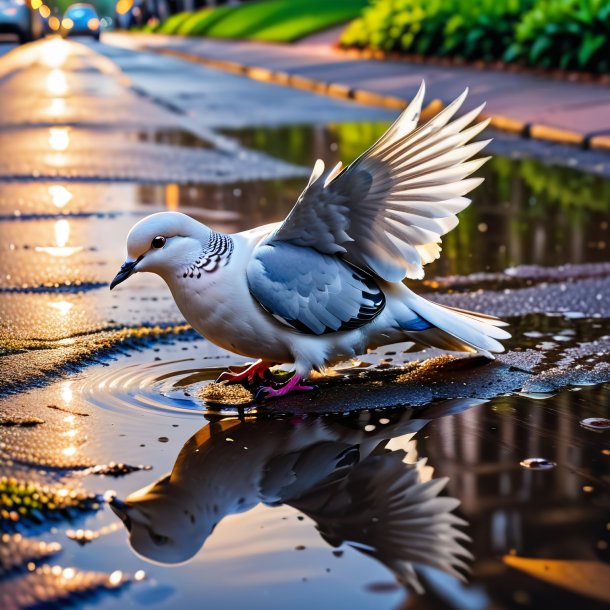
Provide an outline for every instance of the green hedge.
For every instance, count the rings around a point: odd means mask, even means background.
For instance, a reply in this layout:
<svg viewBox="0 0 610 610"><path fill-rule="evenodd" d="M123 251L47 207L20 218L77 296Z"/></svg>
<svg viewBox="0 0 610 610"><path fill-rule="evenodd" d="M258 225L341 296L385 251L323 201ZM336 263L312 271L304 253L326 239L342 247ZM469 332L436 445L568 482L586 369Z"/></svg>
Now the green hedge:
<svg viewBox="0 0 610 610"><path fill-rule="evenodd" d="M530 6L533 0L482 0L476 3L466 0L379 0L365 10L360 18L351 23L340 40L344 46L356 46L382 50L442 56L459 56L469 59L493 59L502 54L514 39L514 29L520 14Z"/></svg>
<svg viewBox="0 0 610 610"><path fill-rule="evenodd" d="M362 16L351 23L340 40L343 46L426 55L459 57L469 60L492 60L519 61L526 64L548 68L578 69L601 73L610 71L610 2L606 0L484 0L475 3L470 0L379 0L364 10Z"/></svg>

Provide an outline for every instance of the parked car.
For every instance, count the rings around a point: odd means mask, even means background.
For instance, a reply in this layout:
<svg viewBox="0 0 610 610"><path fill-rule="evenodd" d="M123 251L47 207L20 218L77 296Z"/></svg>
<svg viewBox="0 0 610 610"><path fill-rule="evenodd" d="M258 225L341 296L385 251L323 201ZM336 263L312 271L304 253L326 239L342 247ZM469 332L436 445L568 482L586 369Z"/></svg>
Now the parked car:
<svg viewBox="0 0 610 610"><path fill-rule="evenodd" d="M80 3L71 5L66 11L62 20L60 31L63 37L78 35L89 35L99 41L100 35L100 30L101 26L99 17L94 7L89 4Z"/></svg>
<svg viewBox="0 0 610 610"><path fill-rule="evenodd" d="M43 26L42 19L38 11L33 9L30 3L25 0L0 0L0 34L13 34L18 37L21 44L35 40L39 38L43 35Z"/></svg>

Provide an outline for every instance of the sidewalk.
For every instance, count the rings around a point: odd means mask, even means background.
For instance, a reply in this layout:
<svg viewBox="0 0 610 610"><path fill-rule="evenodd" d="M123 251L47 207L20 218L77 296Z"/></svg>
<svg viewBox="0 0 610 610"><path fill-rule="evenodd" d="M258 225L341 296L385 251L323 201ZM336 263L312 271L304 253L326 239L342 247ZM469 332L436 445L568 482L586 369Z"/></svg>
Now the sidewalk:
<svg viewBox="0 0 610 610"><path fill-rule="evenodd" d="M249 77L393 108L401 108L414 95L422 79L426 80L428 101L436 99L445 104L457 97L467 85L470 89L469 107L487 101L484 114L492 118L492 124L497 128L535 138L599 149L610 150L610 88L604 85L562 81L538 76L466 67L417 64L404 61L361 59L336 50L324 44L303 44L291 45L142 34L109 34L104 34L104 40L110 44L171 54L185 59L244 74Z"/></svg>

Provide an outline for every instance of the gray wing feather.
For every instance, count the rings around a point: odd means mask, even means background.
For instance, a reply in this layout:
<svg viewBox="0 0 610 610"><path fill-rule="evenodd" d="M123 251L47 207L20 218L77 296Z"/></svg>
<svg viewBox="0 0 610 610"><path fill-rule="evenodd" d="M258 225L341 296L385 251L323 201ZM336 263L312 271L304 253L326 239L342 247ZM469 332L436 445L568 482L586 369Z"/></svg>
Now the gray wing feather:
<svg viewBox="0 0 610 610"><path fill-rule="evenodd" d="M375 318L385 306L385 296L373 278L335 256L320 253L313 249L282 242L257 246L247 268L247 276L250 292L260 304L280 321L300 331L317 335L360 327Z"/></svg>
<svg viewBox="0 0 610 610"><path fill-rule="evenodd" d="M477 186L481 180L465 178L480 167L486 159L468 160L484 147L487 142L466 143L486 126L486 121L467 127L477 118L482 106L451 121L465 99L466 92L428 122L417 128L424 92L423 84L414 100L387 132L368 150L340 173L339 166L325 173L322 161L317 162L308 185L284 222L269 238L268 242L282 241L313 248L322 253L339 255L357 267L365 269L389 282L401 281L404 277L423 278L423 266L439 257L441 237L458 223L456 215L471 202L464 195Z"/></svg>

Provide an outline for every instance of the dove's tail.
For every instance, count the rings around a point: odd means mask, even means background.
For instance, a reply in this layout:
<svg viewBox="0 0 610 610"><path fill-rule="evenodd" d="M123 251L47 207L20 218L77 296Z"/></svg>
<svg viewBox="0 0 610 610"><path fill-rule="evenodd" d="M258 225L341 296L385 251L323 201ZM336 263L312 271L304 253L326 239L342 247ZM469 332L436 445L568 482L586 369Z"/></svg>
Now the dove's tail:
<svg viewBox="0 0 610 610"><path fill-rule="evenodd" d="M417 332L414 337L420 343L446 350L453 351L481 352L491 358L491 353L504 352L504 346L498 341L510 338L510 334L503 329L508 324L495 317L438 304L430 301L408 290L407 306L432 326Z"/></svg>

